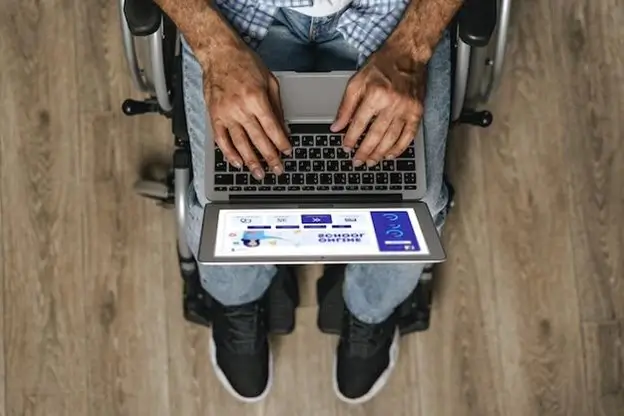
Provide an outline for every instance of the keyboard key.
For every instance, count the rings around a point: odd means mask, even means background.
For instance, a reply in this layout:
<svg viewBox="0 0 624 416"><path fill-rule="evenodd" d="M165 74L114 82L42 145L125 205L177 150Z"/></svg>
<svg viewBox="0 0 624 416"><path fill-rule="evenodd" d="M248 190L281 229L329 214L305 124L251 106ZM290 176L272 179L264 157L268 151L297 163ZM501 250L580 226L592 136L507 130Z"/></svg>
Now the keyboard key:
<svg viewBox="0 0 624 416"><path fill-rule="evenodd" d="M353 169L353 165L351 160L341 160L340 163L340 170L344 172L352 171Z"/></svg>
<svg viewBox="0 0 624 416"><path fill-rule="evenodd" d="M402 185L390 185L389 188L391 190L402 190Z"/></svg>
<svg viewBox="0 0 624 416"><path fill-rule="evenodd" d="M357 191L359 188L359 186L355 185L348 185L344 188L348 191Z"/></svg>
<svg viewBox="0 0 624 416"><path fill-rule="evenodd" d="M306 160L304 161L299 161L298 164L298 171L301 172L308 172L312 171L312 166L310 161Z"/></svg>
<svg viewBox="0 0 624 416"><path fill-rule="evenodd" d="M284 162L284 168L285 172L296 172L297 170L297 162L293 160L288 160Z"/></svg>
<svg viewBox="0 0 624 416"><path fill-rule="evenodd" d="M397 158L402 159L414 159L415 155L415 152L413 146L410 146Z"/></svg>
<svg viewBox="0 0 624 416"><path fill-rule="evenodd" d="M349 173L348 176L348 183L351 184L358 184L360 183L360 179L361 177L359 173Z"/></svg>
<svg viewBox="0 0 624 416"><path fill-rule="evenodd" d="M321 160L316 160L312 161L312 171L318 172L319 171L325 171L325 161Z"/></svg>
<svg viewBox="0 0 624 416"><path fill-rule="evenodd" d="M405 184L416 184L416 174L413 172L405 172L404 175L403 179Z"/></svg>
<svg viewBox="0 0 624 416"><path fill-rule="evenodd" d="M316 173L308 173L304 176L306 176L306 185L317 185L319 177L318 176Z"/></svg>
<svg viewBox="0 0 624 416"><path fill-rule="evenodd" d="M373 190L373 186L371 185L363 185L359 188L363 191L368 191Z"/></svg>
<svg viewBox="0 0 624 416"><path fill-rule="evenodd" d="M357 167L353 167L355 168L353 170L357 172L364 172L368 170L368 168L366 164L363 164Z"/></svg>
<svg viewBox="0 0 624 416"><path fill-rule="evenodd" d="M381 162L381 169L384 171L394 171L395 169L395 161L393 160L385 160Z"/></svg>
<svg viewBox="0 0 624 416"><path fill-rule="evenodd" d="M386 185L376 185L375 188L376 191L384 191L388 190L388 186Z"/></svg>
<svg viewBox="0 0 624 416"><path fill-rule="evenodd" d="M300 136L292 135L294 136L290 136L290 142L292 147L297 147L301 146L301 140Z"/></svg>
<svg viewBox="0 0 624 416"><path fill-rule="evenodd" d="M406 185L405 188L407 190L413 190L417 189L417 186L415 185Z"/></svg>
<svg viewBox="0 0 624 416"><path fill-rule="evenodd" d="M227 164L225 161L221 161L219 162L215 162L215 171L218 172L226 172L227 170Z"/></svg>
<svg viewBox="0 0 624 416"><path fill-rule="evenodd" d="M334 173L334 184L338 185L342 185L346 184L346 174L344 173Z"/></svg>
<svg viewBox="0 0 624 416"><path fill-rule="evenodd" d="M397 160L396 165L396 167L397 171L415 171L415 161L411 160Z"/></svg>
<svg viewBox="0 0 624 416"><path fill-rule="evenodd" d="M330 186L326 185L320 185L316 187L316 190L319 191L328 191L330 190Z"/></svg>
<svg viewBox="0 0 624 416"><path fill-rule="evenodd" d="M387 184L389 180L388 177L388 173L384 172L377 172L375 176L375 180L376 184Z"/></svg>
<svg viewBox="0 0 624 416"><path fill-rule="evenodd" d="M315 146L319 147L323 147L328 146L328 142L329 140L327 135L317 135L315 138Z"/></svg>
<svg viewBox="0 0 624 416"><path fill-rule="evenodd" d="M214 189L216 192L223 192L227 191L227 187L225 186L215 186Z"/></svg>
<svg viewBox="0 0 624 416"><path fill-rule="evenodd" d="M229 186L229 191L232 192L240 192L242 191L242 187L238 186L231 186L230 188Z"/></svg>
<svg viewBox="0 0 624 416"><path fill-rule="evenodd" d="M373 171L378 172L382 170L381 167L381 166L379 163L373 166L368 168L369 171Z"/></svg>
<svg viewBox="0 0 624 416"><path fill-rule="evenodd" d="M238 185L247 185L249 180L249 175L245 173L239 173L241 174L236 174L236 178L235 183Z"/></svg>
<svg viewBox="0 0 624 416"><path fill-rule="evenodd" d="M331 135L329 138L329 145L333 147L338 147L342 145L342 137L339 135Z"/></svg>
<svg viewBox="0 0 624 416"><path fill-rule="evenodd" d="M257 187L253 186L246 186L242 188L244 189L243 190L247 192L257 191Z"/></svg>
<svg viewBox="0 0 624 416"><path fill-rule="evenodd" d="M299 186L288 186L288 191L300 191L301 189L301 187Z"/></svg>
<svg viewBox="0 0 624 416"><path fill-rule="evenodd" d="M331 173L323 173L321 174L320 175L320 183L323 184L330 185L334 182L332 182L333 176Z"/></svg>
<svg viewBox="0 0 624 416"><path fill-rule="evenodd" d="M339 169L339 162L336 160L331 160L326 162L326 170L332 172L338 171Z"/></svg>
<svg viewBox="0 0 624 416"><path fill-rule="evenodd" d="M311 159L321 159L322 155L321 150L320 148L310 148L308 152L308 157Z"/></svg>
<svg viewBox="0 0 624 416"><path fill-rule="evenodd" d="M395 184L402 184L402 174L397 172L393 172L391 173L390 174L390 183Z"/></svg>
<svg viewBox="0 0 624 416"><path fill-rule="evenodd" d="M307 159L308 157L307 149L305 148L295 148L294 155L295 158L298 159Z"/></svg>
<svg viewBox="0 0 624 416"><path fill-rule="evenodd" d="M322 155L323 159L335 159L336 157L335 149L333 148L327 148L327 147L322 149Z"/></svg>
<svg viewBox="0 0 624 416"><path fill-rule="evenodd" d="M291 183L294 185L303 185L305 182L305 178L304 174L300 173L293 173L291 177Z"/></svg>
<svg viewBox="0 0 624 416"><path fill-rule="evenodd" d="M276 175L272 173L269 173L265 175L263 182L263 184L268 185L274 185L276 182Z"/></svg>
<svg viewBox="0 0 624 416"><path fill-rule="evenodd" d="M313 186L309 186L309 185L307 186L303 186L302 189L304 191L314 191L315 189L315 187Z"/></svg>
<svg viewBox="0 0 624 416"><path fill-rule="evenodd" d="M215 148L215 162L221 162L226 161L222 152L219 148Z"/></svg>
<svg viewBox="0 0 624 416"><path fill-rule="evenodd" d="M286 191L286 187L284 186L273 186L272 189L274 191L280 191L278 192Z"/></svg>
<svg viewBox="0 0 624 416"><path fill-rule="evenodd" d="M310 135L304 135L303 137L302 135L302 140L301 145L304 146L310 146L308 147L314 146L314 137Z"/></svg>
<svg viewBox="0 0 624 416"><path fill-rule="evenodd" d="M339 159L351 159L351 154L346 152L341 148L337 148L339 149L336 149L336 157Z"/></svg>
<svg viewBox="0 0 624 416"><path fill-rule="evenodd" d="M267 192L271 190L271 187L269 186L263 185L258 187L258 191L265 192Z"/></svg>
<svg viewBox="0 0 624 416"><path fill-rule="evenodd" d="M234 184L234 175L230 174L216 174L215 177L215 185L230 185Z"/></svg>
<svg viewBox="0 0 624 416"><path fill-rule="evenodd" d="M284 173L284 174L278 176L277 179L277 183L281 185L286 185L290 184L290 176L288 173Z"/></svg>
<svg viewBox="0 0 624 416"><path fill-rule="evenodd" d="M362 184L373 184L374 182L374 174L372 173L363 173L362 176Z"/></svg>
<svg viewBox="0 0 624 416"><path fill-rule="evenodd" d="M345 187L343 186L332 186L331 189L333 191L344 191L345 189Z"/></svg>

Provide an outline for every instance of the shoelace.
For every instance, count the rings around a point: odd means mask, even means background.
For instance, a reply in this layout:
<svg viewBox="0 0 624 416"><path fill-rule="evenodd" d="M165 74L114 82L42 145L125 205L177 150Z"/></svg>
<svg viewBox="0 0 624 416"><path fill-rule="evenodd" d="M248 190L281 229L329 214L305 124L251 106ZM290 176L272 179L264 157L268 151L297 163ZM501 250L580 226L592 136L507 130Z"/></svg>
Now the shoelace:
<svg viewBox="0 0 624 416"><path fill-rule="evenodd" d="M241 349L246 350L253 350L256 341L259 328L262 323L260 317L261 311L257 305L252 306L229 308L226 307L223 313L223 318L228 322L224 341L230 344L230 348L240 352Z"/></svg>
<svg viewBox="0 0 624 416"><path fill-rule="evenodd" d="M352 317L349 319L347 339L349 347L348 351L352 355L359 356L363 358L366 358L373 354L377 349L383 334L383 330L382 325L374 325L366 324Z"/></svg>

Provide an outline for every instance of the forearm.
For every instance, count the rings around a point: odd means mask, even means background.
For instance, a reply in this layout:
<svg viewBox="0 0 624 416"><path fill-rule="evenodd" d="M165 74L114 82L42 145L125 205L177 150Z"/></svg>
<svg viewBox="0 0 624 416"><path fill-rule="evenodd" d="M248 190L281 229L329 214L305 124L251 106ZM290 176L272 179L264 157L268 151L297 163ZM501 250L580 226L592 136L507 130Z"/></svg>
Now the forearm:
<svg viewBox="0 0 624 416"><path fill-rule="evenodd" d="M397 42L402 43L411 50L413 55L419 60L424 61L429 61L435 47L440 39L442 34L465 0L411 0L400 23L388 39L389 42Z"/></svg>
<svg viewBox="0 0 624 416"><path fill-rule="evenodd" d="M234 30L215 8L213 4L212 0L154 0L174 23L183 35L200 62L204 57L208 58L215 48L222 46L238 46L242 41Z"/></svg>

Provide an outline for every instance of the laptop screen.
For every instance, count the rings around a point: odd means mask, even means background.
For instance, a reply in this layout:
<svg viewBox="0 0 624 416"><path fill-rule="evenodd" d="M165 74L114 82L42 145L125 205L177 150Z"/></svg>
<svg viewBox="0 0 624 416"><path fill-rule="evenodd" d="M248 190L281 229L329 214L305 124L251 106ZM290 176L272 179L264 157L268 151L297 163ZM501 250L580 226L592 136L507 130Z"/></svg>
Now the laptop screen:
<svg viewBox="0 0 624 416"><path fill-rule="evenodd" d="M395 208L386 209L334 208L310 209L221 209L219 212L214 257L237 257L256 256L269 257L310 256L342 256L346 255L373 256L430 254L416 214L412 208Z"/></svg>

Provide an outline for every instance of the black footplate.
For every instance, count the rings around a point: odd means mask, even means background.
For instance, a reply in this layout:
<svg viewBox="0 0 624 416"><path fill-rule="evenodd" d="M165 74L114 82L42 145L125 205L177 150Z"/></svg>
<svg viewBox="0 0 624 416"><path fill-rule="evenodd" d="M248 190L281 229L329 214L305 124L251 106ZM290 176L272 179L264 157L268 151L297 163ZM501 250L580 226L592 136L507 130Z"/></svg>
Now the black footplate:
<svg viewBox="0 0 624 416"><path fill-rule="evenodd" d="M291 267L279 267L278 272L273 280L262 301L266 303L268 314L268 328L271 333L279 335L285 335L293 332L295 325L295 309L299 304L298 281ZM180 258L180 265L183 282L183 310L184 318L189 322L203 326L209 327L212 320L212 312L215 300L202 288L197 267L193 259L187 260Z"/></svg>
<svg viewBox="0 0 624 416"><path fill-rule="evenodd" d="M330 334L339 334L341 329L343 312L345 307L343 298L344 266L328 266L323 276L317 281L317 297L319 308L317 325L322 332ZM413 332L425 331L429 328L432 299L432 291L433 281L429 279L421 279L417 287L397 309L399 317L399 328L402 336Z"/></svg>

